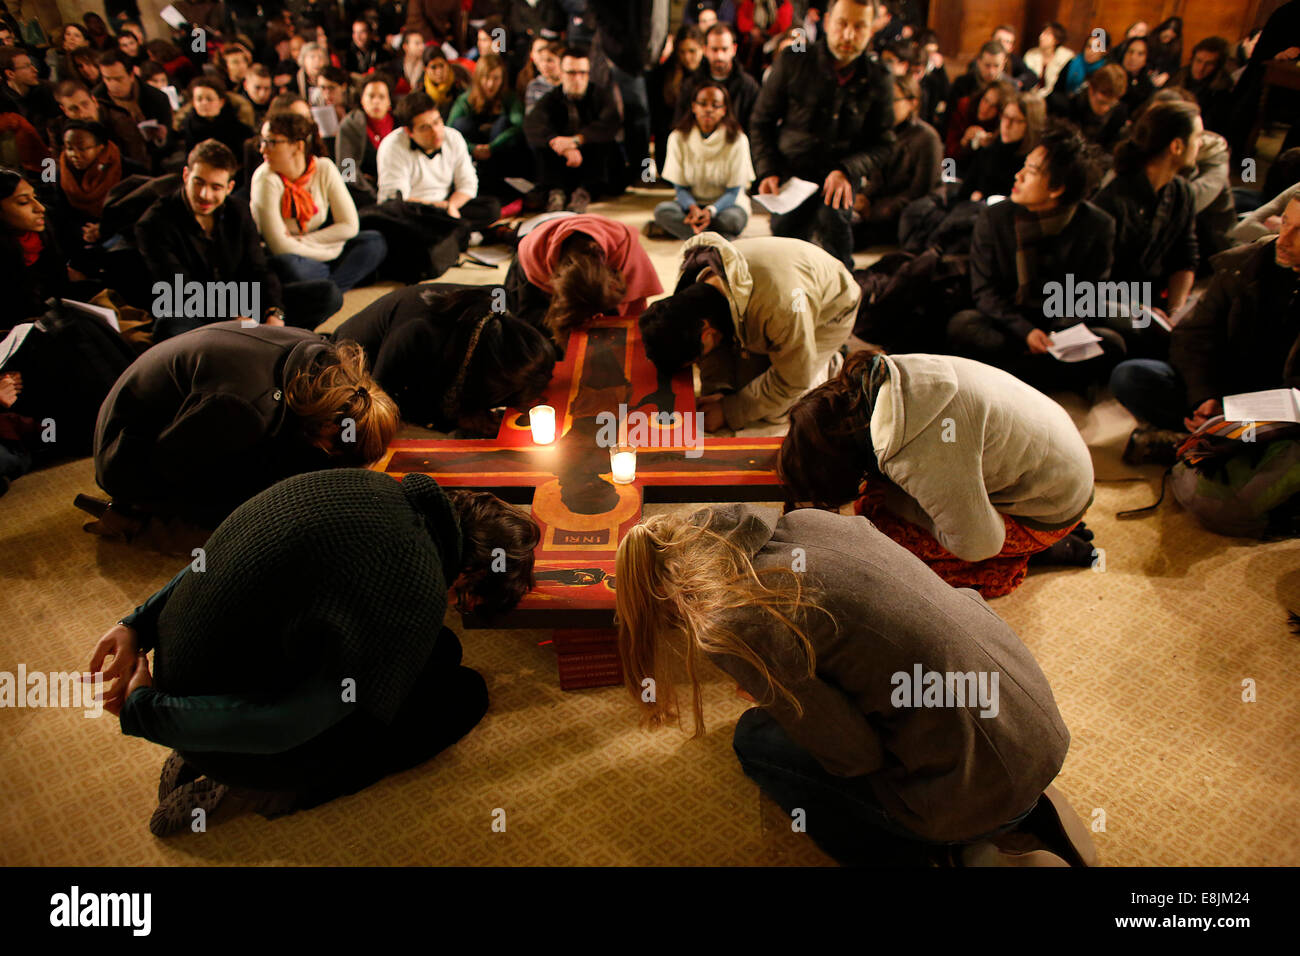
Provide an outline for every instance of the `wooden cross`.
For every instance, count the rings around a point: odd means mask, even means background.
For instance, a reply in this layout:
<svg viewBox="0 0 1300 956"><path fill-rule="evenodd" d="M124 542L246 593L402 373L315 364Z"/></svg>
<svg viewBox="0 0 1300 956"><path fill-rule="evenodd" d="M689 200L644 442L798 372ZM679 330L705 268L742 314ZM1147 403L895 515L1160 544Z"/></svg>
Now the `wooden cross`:
<svg viewBox="0 0 1300 956"><path fill-rule="evenodd" d="M706 438L696 411L690 371L663 377L646 358L635 319L604 318L571 335L564 361L557 365L544 401L556 409L556 441L544 447L533 442L527 414L507 412L495 440L395 440L375 468L396 477L409 473L429 474L443 486L486 490L513 504L529 504L543 535L535 554L536 587L515 610L489 624L467 614L466 627L553 628L562 689L618 684L623 680L614 629L615 556L621 538L641 517L644 502L714 502L782 500L774 463L782 438ZM635 426L629 436L637 446L635 482L623 486L612 481L609 448L597 444L609 434L607 413L617 417L622 404L630 420L637 411L652 423L638 437Z"/></svg>

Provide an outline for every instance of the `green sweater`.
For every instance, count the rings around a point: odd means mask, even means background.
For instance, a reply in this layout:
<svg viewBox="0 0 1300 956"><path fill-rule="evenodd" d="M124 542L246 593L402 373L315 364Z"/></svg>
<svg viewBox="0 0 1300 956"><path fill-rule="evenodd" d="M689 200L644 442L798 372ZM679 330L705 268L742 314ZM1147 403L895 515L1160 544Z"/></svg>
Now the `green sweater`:
<svg viewBox="0 0 1300 956"><path fill-rule="evenodd" d="M280 753L307 742L350 714L356 705L343 699L342 687L323 675L313 675L286 696L274 702L261 702L237 695L178 696L165 694L152 687L138 687L128 698L121 712L122 733L145 738L180 751L211 751L253 753ZM157 641L157 620L179 580L190 571L189 565L120 622L136 631L140 650L151 650ZM250 666L256 666L256 658L250 658Z"/></svg>
<svg viewBox="0 0 1300 956"><path fill-rule="evenodd" d="M513 143L521 136L524 116L523 105L517 97L510 93L504 93L502 100L502 113L481 117L473 112L469 103L469 93L465 92L457 98L446 121L449 126L454 126L458 119L466 118L477 124L485 122L490 126L500 114L507 118L509 124L504 131L487 144L494 153L500 149ZM471 152L475 142L469 141Z"/></svg>

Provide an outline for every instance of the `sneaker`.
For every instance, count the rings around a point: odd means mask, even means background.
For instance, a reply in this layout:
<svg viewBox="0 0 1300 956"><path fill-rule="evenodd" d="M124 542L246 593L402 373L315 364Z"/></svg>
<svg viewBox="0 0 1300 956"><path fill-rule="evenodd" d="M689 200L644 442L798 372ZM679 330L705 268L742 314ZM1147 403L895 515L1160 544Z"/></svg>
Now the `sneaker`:
<svg viewBox="0 0 1300 956"><path fill-rule="evenodd" d="M468 245L471 247L476 247L482 245L484 241L484 237L483 232L475 231L470 234L468 241Z"/></svg>
<svg viewBox="0 0 1300 956"><path fill-rule="evenodd" d="M195 819L203 819L206 827L207 819L225 798L230 788L204 777L179 786L160 801L149 823L150 832L156 837L166 837L192 829ZM203 810L203 816L196 817L195 810Z"/></svg>
<svg viewBox="0 0 1300 956"><path fill-rule="evenodd" d="M591 202L591 195L584 189L580 187L571 194L568 209L576 214L584 214Z"/></svg>
<svg viewBox="0 0 1300 956"><path fill-rule="evenodd" d="M549 191L546 207L546 213L559 212L565 210L565 195L563 191L557 189Z"/></svg>
<svg viewBox="0 0 1300 956"><path fill-rule="evenodd" d="M1147 426L1143 426L1134 430L1127 443L1122 455L1123 462L1132 466L1151 465L1171 466L1176 462L1178 449L1187 437L1186 433Z"/></svg>

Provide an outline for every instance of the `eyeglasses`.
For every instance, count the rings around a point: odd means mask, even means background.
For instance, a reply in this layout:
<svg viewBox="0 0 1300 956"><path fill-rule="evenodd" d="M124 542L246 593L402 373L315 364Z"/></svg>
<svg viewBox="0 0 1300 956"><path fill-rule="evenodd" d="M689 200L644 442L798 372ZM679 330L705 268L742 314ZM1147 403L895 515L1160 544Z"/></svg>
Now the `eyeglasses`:
<svg viewBox="0 0 1300 956"><path fill-rule="evenodd" d="M275 138L259 138L258 143L259 150L264 150L279 145L291 142L288 138L279 137Z"/></svg>

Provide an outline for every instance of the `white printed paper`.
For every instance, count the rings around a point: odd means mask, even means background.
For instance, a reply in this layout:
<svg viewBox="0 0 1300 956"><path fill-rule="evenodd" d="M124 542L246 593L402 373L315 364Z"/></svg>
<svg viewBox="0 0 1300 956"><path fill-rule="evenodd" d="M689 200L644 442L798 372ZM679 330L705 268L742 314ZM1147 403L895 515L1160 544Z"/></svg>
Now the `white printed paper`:
<svg viewBox="0 0 1300 956"><path fill-rule="evenodd" d="M772 214L779 215L786 214L799 206L818 191L819 187L815 183L792 176L775 195L758 194L754 199Z"/></svg>
<svg viewBox="0 0 1300 956"><path fill-rule="evenodd" d="M185 17L172 5L168 5L159 12L159 16L172 27L178 29L187 22Z"/></svg>
<svg viewBox="0 0 1300 956"><path fill-rule="evenodd" d="M105 322L116 332L121 332L116 313L111 309L93 304L74 300L60 299L59 302L65 307L88 314Z"/></svg>
<svg viewBox="0 0 1300 956"><path fill-rule="evenodd" d="M324 138L331 138L337 135L339 128L339 121L335 107L326 105L311 107L311 111L316 121L320 135Z"/></svg>
<svg viewBox="0 0 1300 956"><path fill-rule="evenodd" d="M1270 421L1300 423L1300 390L1292 388L1280 388L1226 396L1223 400L1224 418L1229 421L1240 422L1255 422Z"/></svg>
<svg viewBox="0 0 1300 956"><path fill-rule="evenodd" d="M1102 340L1081 322L1066 329L1050 333L1052 343L1047 352L1060 361L1070 363L1081 362L1102 355L1104 351L1099 344Z"/></svg>
<svg viewBox="0 0 1300 956"><path fill-rule="evenodd" d="M535 187L534 183L522 177L505 177L504 181L514 189L522 194L527 194L533 191Z"/></svg>
<svg viewBox="0 0 1300 956"><path fill-rule="evenodd" d="M18 350L34 327L34 323L29 322L16 325L10 333L0 344L0 369L1 371Z"/></svg>

